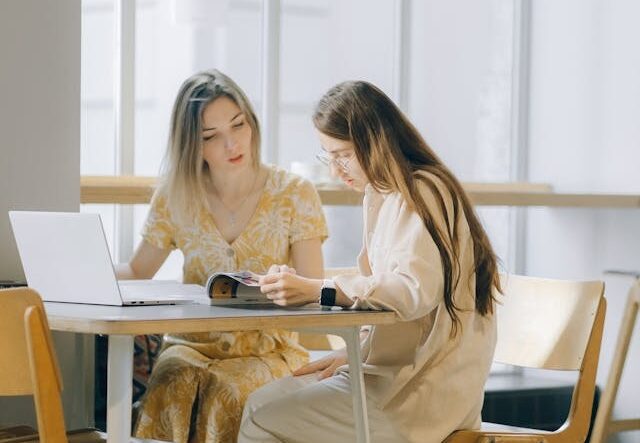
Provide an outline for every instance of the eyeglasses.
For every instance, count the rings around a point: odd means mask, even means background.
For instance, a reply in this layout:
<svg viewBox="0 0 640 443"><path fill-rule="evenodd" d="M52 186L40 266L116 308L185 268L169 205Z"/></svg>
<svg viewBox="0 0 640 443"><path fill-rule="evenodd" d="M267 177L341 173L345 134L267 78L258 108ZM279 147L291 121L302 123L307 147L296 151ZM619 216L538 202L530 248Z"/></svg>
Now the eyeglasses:
<svg viewBox="0 0 640 443"><path fill-rule="evenodd" d="M344 172L348 172L348 167L350 162L353 158L354 154L353 152L347 157L334 158L323 152L316 154L316 159L325 165L330 167L332 164L336 167Z"/></svg>

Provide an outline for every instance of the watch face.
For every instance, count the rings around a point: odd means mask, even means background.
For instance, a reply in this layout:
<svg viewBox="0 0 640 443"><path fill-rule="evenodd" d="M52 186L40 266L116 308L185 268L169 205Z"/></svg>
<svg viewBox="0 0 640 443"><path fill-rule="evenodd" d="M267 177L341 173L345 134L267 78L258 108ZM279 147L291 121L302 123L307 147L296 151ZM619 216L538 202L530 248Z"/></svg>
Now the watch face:
<svg viewBox="0 0 640 443"><path fill-rule="evenodd" d="M336 289L335 288L327 287L323 287L321 291L321 295L320 304L323 306L335 306L336 293Z"/></svg>

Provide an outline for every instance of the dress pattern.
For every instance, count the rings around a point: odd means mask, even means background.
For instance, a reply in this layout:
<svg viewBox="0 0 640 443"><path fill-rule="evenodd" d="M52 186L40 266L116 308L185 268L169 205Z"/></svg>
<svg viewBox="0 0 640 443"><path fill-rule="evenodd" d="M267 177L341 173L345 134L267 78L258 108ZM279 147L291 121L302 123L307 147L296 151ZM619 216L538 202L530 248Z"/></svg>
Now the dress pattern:
<svg viewBox="0 0 640 443"><path fill-rule="evenodd" d="M143 398L135 429L135 436L185 443L192 441L210 443L235 442L245 401L250 393L266 383L289 374L308 361L308 353L297 343L297 333L283 330L262 330L257 331L166 334L161 352L151 375L147 392ZM311 183L285 171L272 166L254 214L239 237L229 244L221 236L210 213L204 207L188 226L175 223L162 192L157 192L153 199L143 234L144 241L164 249L180 249L184 256L184 283L204 284L211 273L244 270L265 273L272 264L291 263L290 246L297 241L316 238L323 240L327 237L327 228L318 194Z"/></svg>

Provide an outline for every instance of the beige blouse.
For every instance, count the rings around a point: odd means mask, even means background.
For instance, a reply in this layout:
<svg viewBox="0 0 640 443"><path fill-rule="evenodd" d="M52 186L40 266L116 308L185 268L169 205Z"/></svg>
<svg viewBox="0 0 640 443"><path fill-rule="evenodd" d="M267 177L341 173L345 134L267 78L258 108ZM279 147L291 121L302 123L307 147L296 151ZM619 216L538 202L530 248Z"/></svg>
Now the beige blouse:
<svg viewBox="0 0 640 443"><path fill-rule="evenodd" d="M364 243L357 261L361 275L343 275L335 278L336 283L354 302L353 309L388 309L396 312L399 321L391 325L373 326L363 345L364 370L367 393L387 413L398 429L411 442L440 442L454 430L479 427L484 387L492 361L496 340L495 315L484 317L475 312L475 277L473 273L473 245L466 219L461 211L459 222L461 279L454 293L454 302L463 311L458 313L462 327L455 338L450 338L452 321L445 307L443 295L443 277L439 252L418 214L410 209L399 193L380 194L369 185L365 188L364 209ZM436 217L439 212L435 197L425 184L419 189ZM451 218L452 199L439 179L430 175L442 193ZM440 213L439 226L444 226L444 215Z"/></svg>

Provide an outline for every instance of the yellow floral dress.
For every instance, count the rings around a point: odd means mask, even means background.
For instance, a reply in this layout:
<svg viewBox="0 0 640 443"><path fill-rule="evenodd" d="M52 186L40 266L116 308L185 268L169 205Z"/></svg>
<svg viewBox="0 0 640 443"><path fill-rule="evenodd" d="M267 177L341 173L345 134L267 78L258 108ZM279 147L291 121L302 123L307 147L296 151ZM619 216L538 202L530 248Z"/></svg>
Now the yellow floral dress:
<svg viewBox="0 0 640 443"><path fill-rule="evenodd" d="M297 334L283 330L264 330L258 331L166 334L162 351L150 377L148 389L143 399L135 430L135 436L185 443L189 441L212 443L232 442L236 439L245 400L252 391L273 380L284 376L307 362L308 354L297 342ZM151 244L164 249L180 249L184 255L184 283L204 284L210 273L221 271L248 270L264 274L272 264L290 263L290 245L301 240L327 237L327 228L318 194L311 183L276 167L270 167L269 175L254 214L239 237L230 244L222 238L210 213L204 208L191 226L179 226L173 221L164 195L158 193L154 196L142 237Z"/></svg>

